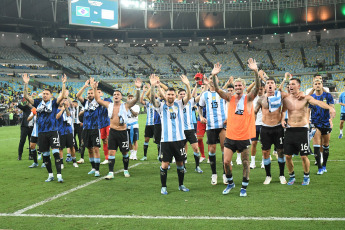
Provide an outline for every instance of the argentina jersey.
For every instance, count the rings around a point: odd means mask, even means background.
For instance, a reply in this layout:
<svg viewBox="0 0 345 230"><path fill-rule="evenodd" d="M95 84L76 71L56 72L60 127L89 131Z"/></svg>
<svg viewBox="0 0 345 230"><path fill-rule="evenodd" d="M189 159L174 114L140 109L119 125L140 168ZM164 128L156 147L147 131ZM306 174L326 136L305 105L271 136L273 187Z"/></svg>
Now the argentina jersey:
<svg viewBox="0 0 345 230"><path fill-rule="evenodd" d="M154 106L150 103L146 101L146 107L147 115L146 124L147 126L154 125L154 113L155 112L154 108L155 110Z"/></svg>
<svg viewBox="0 0 345 230"><path fill-rule="evenodd" d="M101 107L94 99L90 104L89 101L86 99L83 100L85 101L81 104L84 106L84 111L83 125L83 129L98 129L99 110Z"/></svg>
<svg viewBox="0 0 345 230"><path fill-rule="evenodd" d="M159 108L155 108L160 113L162 133L161 138L161 142L171 142L180 141L185 139L184 130L183 125L184 127L183 118L183 110L184 106L182 100L179 100L174 102L173 106L168 106L165 102L161 102Z"/></svg>
<svg viewBox="0 0 345 230"><path fill-rule="evenodd" d="M37 121L37 117L38 116L34 115L32 120L33 122L33 128L31 136L36 137L38 137L38 130ZM31 117L33 115L32 111L29 117Z"/></svg>
<svg viewBox="0 0 345 230"><path fill-rule="evenodd" d="M330 115L329 110L324 109L318 106L309 104L309 108L311 109L311 122L317 127L323 128L326 127L330 127L330 121L329 123ZM326 92L322 92L324 93L320 95L312 94L311 96L317 100L322 101L328 104L334 104L334 102L333 98L331 94Z"/></svg>
<svg viewBox="0 0 345 230"><path fill-rule="evenodd" d="M195 103L195 99L193 98L188 101L188 102L185 106L183 110L184 129L185 130L194 130L193 117L193 113L192 108L194 107Z"/></svg>
<svg viewBox="0 0 345 230"><path fill-rule="evenodd" d="M206 108L207 119L207 123L206 130L222 128L224 127L224 122L225 122L227 118L226 105L226 101L221 98L220 97L216 92L207 91L202 94L200 98L199 105Z"/></svg>
<svg viewBox="0 0 345 230"><path fill-rule="evenodd" d="M55 99L48 102L47 101L43 107L41 101L43 100L39 99L34 99L34 107L38 108L39 107L43 109L37 109L37 120L38 132L47 132L56 131L58 130L56 118L57 111L58 107L57 100Z"/></svg>

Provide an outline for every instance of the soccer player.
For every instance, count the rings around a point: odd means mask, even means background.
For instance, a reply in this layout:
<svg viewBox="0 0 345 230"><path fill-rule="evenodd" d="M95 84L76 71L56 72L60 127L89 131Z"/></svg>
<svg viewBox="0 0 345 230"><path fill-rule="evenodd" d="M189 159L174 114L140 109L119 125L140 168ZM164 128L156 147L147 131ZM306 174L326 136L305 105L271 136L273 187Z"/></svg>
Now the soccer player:
<svg viewBox="0 0 345 230"><path fill-rule="evenodd" d="M128 118L127 129L129 137L129 148L131 153L129 159L136 160L137 160L138 141L139 139L139 130L138 117L140 110L140 109L139 105L134 105L133 107L129 108L127 115ZM127 101L131 101L135 98L134 97L133 95L128 95L127 100Z"/></svg>
<svg viewBox="0 0 345 230"><path fill-rule="evenodd" d="M76 100L72 102L73 117L72 115L73 120L74 132L74 140L75 146L74 144L75 150L75 151L79 151L79 148L81 144L82 134L82 129L83 131L82 124L82 123L79 118L79 113L83 110L83 106L79 106L78 101L76 101ZM79 144L77 142L77 135Z"/></svg>
<svg viewBox="0 0 345 230"><path fill-rule="evenodd" d="M265 170L266 172L266 176L265 180L262 184L269 185L272 179L271 170L271 160L270 156L271 146L274 145L277 150L278 158L279 172L280 170L279 178L281 184L287 184L286 179L284 175L285 163L284 150L284 130L281 124L282 118L285 118L285 112L282 112L282 100L289 95L288 94L277 89L276 83L274 78L270 77L265 81L265 90L266 92L264 96L258 100L255 109L256 115L261 108L262 114L262 126L260 135L261 135L262 150ZM286 72L285 79L286 79L291 75Z"/></svg>
<svg viewBox="0 0 345 230"><path fill-rule="evenodd" d="M43 155L43 160L46 166L48 173L48 178L45 182L50 182L54 180L50 157L50 148L52 148L52 152L55 160L55 166L56 166L58 182L62 183L63 181L61 173L61 165L59 153L59 147L60 147L58 130L56 118L57 111L59 103L63 100L63 96L65 93L65 84L68 78L64 75L62 78L62 92L57 99L52 99L52 94L49 89L45 89L42 94L42 100L38 99L34 99L28 95L28 85L30 78L27 74L23 74L22 78L24 82L24 96L27 101L36 108L37 114L38 138L39 145L40 151Z"/></svg>
<svg viewBox="0 0 345 230"><path fill-rule="evenodd" d="M317 174L321 175L325 172L327 172L326 166L329 154L329 150L330 134L332 130L330 114L328 110L318 107L320 106L309 105L308 114L311 114L311 123L316 129L313 139L314 152L315 158L317 162L318 170ZM315 78L313 85L315 92L311 96L315 99L319 101L324 101L330 106L334 108L334 102L333 98L331 94L323 91L323 85L321 80ZM320 151L321 141L323 146L323 162L321 166Z"/></svg>
<svg viewBox="0 0 345 230"><path fill-rule="evenodd" d="M202 123L200 120L200 116L201 117L207 118L206 109L205 105L201 110L198 110L197 123L197 130L196 132L198 141L198 145L201 155L200 159L200 163L204 161L206 157L205 158L204 147L204 143L203 141L204 135L206 131L206 123ZM208 88L209 87L204 84L202 84L201 87L202 92L206 91ZM199 109L199 103L197 103L197 108ZM202 114L199 113L201 112Z"/></svg>
<svg viewBox="0 0 345 230"><path fill-rule="evenodd" d="M294 164L293 166L292 156L293 154L298 155L300 152L304 173L304 177L302 185L309 185L310 181L309 175L310 173L310 164L309 160L307 156L309 152L309 141L308 124L309 124L307 112L308 104L316 105L321 107L325 109L329 109L331 118L334 118L336 112L332 107L323 102L316 100L312 97L307 95L303 100L296 98L300 91L301 83L299 79L295 78L291 78L289 84L289 88L290 94L283 99L283 112L288 111L288 124L285 123L285 117L282 116L282 120L281 122L284 128L286 128L284 143L284 153L286 157L286 165L287 165L290 177L288 185L293 185L295 181Z"/></svg>
<svg viewBox="0 0 345 230"><path fill-rule="evenodd" d="M129 148L129 141L127 129L127 116L128 110L136 104L139 99L140 95L140 89L142 82L140 78L137 78L135 82L136 91L136 95L134 99L125 103L122 102L122 94L119 90L115 90L113 94L113 102L106 101L102 100L98 94L95 94L95 98L98 103L108 109L108 115L110 119L109 143L108 147L109 151L109 165L109 172L105 179L109 180L114 178L114 174L115 156L117 149L119 148L123 155L124 173L124 177L131 177L128 170L129 158L128 154ZM97 89L98 82L92 82L95 93Z"/></svg>
<svg viewBox="0 0 345 230"><path fill-rule="evenodd" d="M187 89L186 91L187 95L181 100L176 100L176 94L174 88L168 88L165 96L167 101L158 102L155 98L155 86L160 87L158 78L154 75L150 75L151 89L151 94L150 101L159 113L161 118L162 129L160 158L162 163L160 169L161 185L162 183L161 194L164 195L168 195L166 182L167 180L167 173L169 165L174 156L176 161L179 184L178 190L185 192L190 190L183 185L185 172L183 164L186 155L185 148L185 136L183 126L184 125L183 118L183 113L184 105L186 105L191 98L190 87L188 79L186 76L181 76L181 81L185 84Z"/></svg>
<svg viewBox="0 0 345 230"><path fill-rule="evenodd" d="M200 153L198 147L196 135L193 123L192 109L200 99L200 96L194 98L193 95L195 95L196 91L197 83L194 89L193 89L192 97L185 105L183 109L184 132L186 139L185 151L187 152L187 143L188 141L191 145L193 150L195 162L196 166L195 171L199 173L203 173L199 165L200 157ZM184 89L179 89L178 92L178 101L183 100L186 96L186 90Z"/></svg>
<svg viewBox="0 0 345 230"><path fill-rule="evenodd" d="M220 89L215 79L212 80L216 91L222 98L228 102L228 112L227 125L226 138L224 142L224 167L228 184L226 188L223 192L223 194L228 194L235 185L233 179L231 162L233 154L237 150L242 153L241 155L243 167L243 174L242 187L240 193L241 197L247 196L246 190L249 183L249 174L250 170L249 159L249 153L250 139L255 137L255 118L254 114L253 101L257 95L260 87L260 83L258 73L258 68L255 60L250 58L248 61L248 67L255 72L255 88L252 89L249 94L245 95L244 90L246 85L244 80L239 78L234 81L235 93L233 96L226 93ZM212 71L212 76L216 79L216 76L221 70L221 65L217 62Z"/></svg>
<svg viewBox="0 0 345 230"><path fill-rule="evenodd" d="M76 162L73 133L72 124L73 126L73 120L71 114L69 110L69 103L67 99L64 99L60 104L58 109L57 112L56 118L58 122L58 128L60 139L60 146L59 150L61 162L61 169L63 169L64 168L63 163L63 149L65 148L69 148L72 157L73 167L79 167Z"/></svg>
<svg viewBox="0 0 345 230"><path fill-rule="evenodd" d="M21 132L19 145L18 148L18 160L21 160L22 158L23 149L26 141L26 138L28 138L29 142L30 142L33 126L29 126L28 120L27 119L29 116L31 112L31 107L26 103L28 102L24 101L20 103L18 103L18 108L22 110L23 111L23 115L21 123L21 129L20 127ZM32 157L30 150L29 152L29 159L32 160L31 155Z"/></svg>
<svg viewBox="0 0 345 230"><path fill-rule="evenodd" d="M199 114L201 123L206 123L206 130L208 141L209 159L212 172L211 181L212 186L217 184L216 159L216 145L219 141L221 147L222 155L223 156L224 143L225 135L224 123L226 120L226 113L224 113L226 106L226 102L216 93L214 84L212 80L213 74L208 80L206 76L204 79L204 83L209 85L209 91L204 92L200 97L199 106ZM206 107L207 118L202 116L202 107ZM225 173L223 173L223 181L225 184L226 180Z"/></svg>
<svg viewBox="0 0 345 230"><path fill-rule="evenodd" d="M86 99L83 98L82 95L85 89L89 87L89 83L94 82L94 78L90 78L90 80L87 80L84 85L76 95L78 99L84 107L83 132L83 147L88 148L89 156L89 160L92 167L91 171L87 174L92 175L93 173L95 177L100 177L99 166L100 168L100 155L99 151L100 145L100 135L98 127L99 123L98 121L99 117L99 111L101 108L97 102L95 98L96 93L98 96L97 89L95 92L92 88L88 90Z"/></svg>
<svg viewBox="0 0 345 230"><path fill-rule="evenodd" d="M153 138L154 136L154 106L149 102L145 100L144 99L144 95L145 97L147 90L148 92L148 87L145 85L144 84L142 94L140 98L140 102L146 107L147 116L145 130L145 134L144 139L145 137L144 144L144 155L142 159L141 158L142 161L147 160L147 154L149 143L150 138Z"/></svg>
<svg viewBox="0 0 345 230"><path fill-rule="evenodd" d="M99 164L104 164L102 165L108 164L108 140L110 125L110 120L108 116L108 112L106 108L104 107L100 107L99 111L98 120L99 124L98 124L100 131L100 135L102 140L105 159L104 161ZM101 90L102 89L97 89L97 92L100 97L102 100L112 102L110 98L103 98L104 94Z"/></svg>
<svg viewBox="0 0 345 230"><path fill-rule="evenodd" d="M32 108L31 111L32 111L28 118L27 119L28 122L32 124L33 128L30 139L30 144L29 148L32 156L33 156L34 163L31 163L33 164L29 166L29 168L33 168L38 167L38 161L37 154L36 145L38 141L38 134L37 119L37 115L36 108ZM42 167L44 167L44 164L42 164Z"/></svg>
<svg viewBox="0 0 345 230"><path fill-rule="evenodd" d="M345 92L341 93L341 94L339 98L339 103L341 106L340 125L340 133L338 138L341 139L343 136L343 127L345 119Z"/></svg>

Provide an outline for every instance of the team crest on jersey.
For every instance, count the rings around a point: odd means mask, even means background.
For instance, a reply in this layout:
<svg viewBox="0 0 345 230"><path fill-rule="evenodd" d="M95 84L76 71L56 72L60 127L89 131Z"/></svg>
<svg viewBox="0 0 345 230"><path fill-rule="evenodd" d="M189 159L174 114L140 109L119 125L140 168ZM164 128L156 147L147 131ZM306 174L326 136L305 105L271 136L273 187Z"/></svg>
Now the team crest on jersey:
<svg viewBox="0 0 345 230"><path fill-rule="evenodd" d="M214 96L213 95L212 100L216 100L216 96Z"/></svg>

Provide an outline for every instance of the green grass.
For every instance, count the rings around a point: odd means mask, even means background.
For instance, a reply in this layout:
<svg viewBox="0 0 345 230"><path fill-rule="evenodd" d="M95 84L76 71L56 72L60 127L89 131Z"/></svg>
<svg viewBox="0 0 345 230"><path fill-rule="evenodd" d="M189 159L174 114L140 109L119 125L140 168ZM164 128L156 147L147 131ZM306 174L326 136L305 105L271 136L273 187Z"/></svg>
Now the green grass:
<svg viewBox="0 0 345 230"><path fill-rule="evenodd" d="M278 164L274 158L272 165L272 171L273 179L271 185L263 186L265 175L264 169L257 168L251 171L247 198L238 197L242 178L242 166L233 166L233 174L236 187L226 196L220 194L225 187L221 182L221 158L219 146L217 157L218 185L212 187L210 183L211 170L208 164L202 162L201 167L205 172L201 175L194 172L194 163L193 154L189 146L187 170L185 177L185 185L191 190L188 194L177 191L178 183L175 165L168 172L168 196L160 196L160 185L159 164L156 159L157 155L156 145L150 142L147 162L131 161L130 164L143 163L129 170L131 174L131 178L124 178L122 173L116 174L114 180L109 181L103 180L29 210L23 214L74 215L118 215L163 216L260 217L314 217L345 218L345 188L344 183L345 153L343 149L345 138L340 140L337 137L339 133L339 112L334 120L334 126L331 139L330 160L327 167L328 173L321 176L316 176L317 168L313 165L314 159L311 155L311 182L309 186L301 186L303 171L299 157L294 157L296 177L296 183L292 186L280 185L278 177ZM65 183L61 184L56 182L48 183L43 182L47 176L46 169L39 168L29 169L28 152L25 148L22 161L17 161L17 150L19 139L20 127L0 127L1 160L0 165L0 213L13 213L19 210L95 179L86 173L91 169L89 163L85 163L78 168L73 168L71 164L65 164L65 168L62 173ZM288 228L301 229L311 228L316 229L339 229L344 228L344 221L330 221L252 220L195 220L191 219L177 220L142 219L136 218L127 219L73 218L56 218L48 217L12 216L10 217L0 217L0 229L27 229L31 227L42 229L157 229L165 228L176 229L207 229L211 228L218 229L229 227L237 229L245 229L249 228L266 229ZM145 115L140 115L140 138L138 155L139 159L143 154L142 150L145 121ZM122 158L119 154L116 159L115 171L123 169ZM108 171L107 166L101 166L101 173L104 177ZM257 161L261 161L261 151L258 150ZM288 178L287 168L284 173ZM340 107L336 106L338 113Z"/></svg>

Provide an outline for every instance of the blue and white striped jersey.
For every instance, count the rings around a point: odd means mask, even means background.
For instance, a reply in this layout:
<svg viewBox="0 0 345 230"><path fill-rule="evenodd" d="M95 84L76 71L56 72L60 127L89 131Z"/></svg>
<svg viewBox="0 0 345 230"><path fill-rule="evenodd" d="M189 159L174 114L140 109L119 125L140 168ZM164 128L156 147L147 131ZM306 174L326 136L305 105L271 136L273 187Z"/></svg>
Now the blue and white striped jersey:
<svg viewBox="0 0 345 230"><path fill-rule="evenodd" d="M206 111L207 117L206 115L207 123L206 130L222 128L224 127L224 122L226 121L227 117L226 105L226 101L221 98L216 92L207 91L202 94L200 98L199 105L203 107L206 107Z"/></svg>
<svg viewBox="0 0 345 230"><path fill-rule="evenodd" d="M38 137L38 127L36 123L37 123L37 117L35 114L32 120L31 120L33 123L33 128L31 136L36 137ZM30 117L34 114L31 112L32 113L28 116Z"/></svg>
<svg viewBox="0 0 345 230"><path fill-rule="evenodd" d="M160 102L160 106L155 109L159 112L161 120L162 135L161 136L161 142L171 142L180 141L185 139L184 130L183 110L185 106L183 104L182 100L176 100L172 106L168 106L165 102Z"/></svg>
<svg viewBox="0 0 345 230"><path fill-rule="evenodd" d="M146 103L147 116L146 123L147 127L149 125L154 125L154 111L155 107L152 105L153 104L147 101L145 101Z"/></svg>
<svg viewBox="0 0 345 230"><path fill-rule="evenodd" d="M194 130L193 115L192 116L193 112L192 109L196 103L194 98L193 98L188 101L188 102L185 106L183 110L184 117L183 115L184 121L184 130Z"/></svg>

